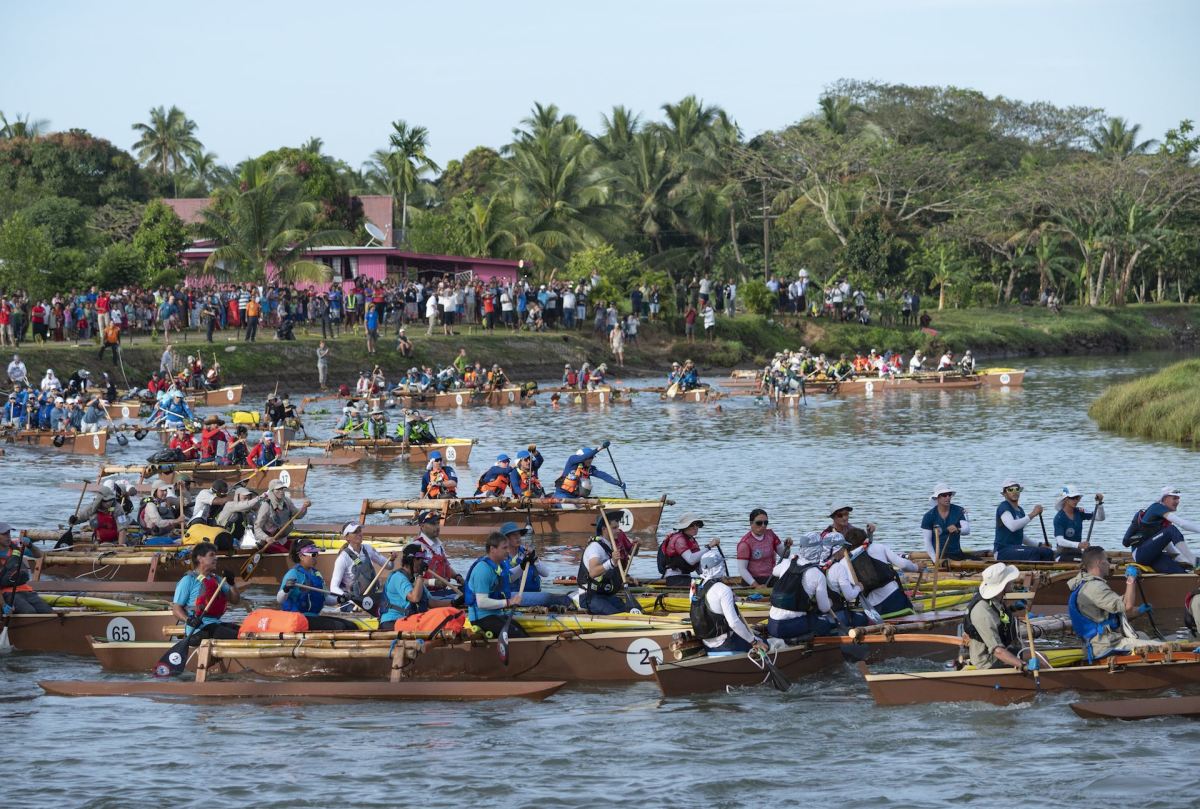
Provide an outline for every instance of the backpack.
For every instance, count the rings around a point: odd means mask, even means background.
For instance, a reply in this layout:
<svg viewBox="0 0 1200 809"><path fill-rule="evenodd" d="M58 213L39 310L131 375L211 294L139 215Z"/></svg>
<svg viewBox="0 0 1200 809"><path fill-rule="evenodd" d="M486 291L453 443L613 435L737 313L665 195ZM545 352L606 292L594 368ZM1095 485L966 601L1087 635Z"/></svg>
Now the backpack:
<svg viewBox="0 0 1200 809"><path fill-rule="evenodd" d="M1124 534L1122 540L1122 545L1127 548L1135 547L1145 539L1142 519L1145 513L1144 509L1136 512Z"/></svg>
<svg viewBox="0 0 1200 809"><path fill-rule="evenodd" d="M167 448L154 453L147 459L150 464L158 465L162 464L177 463L186 460L184 455L180 449Z"/></svg>

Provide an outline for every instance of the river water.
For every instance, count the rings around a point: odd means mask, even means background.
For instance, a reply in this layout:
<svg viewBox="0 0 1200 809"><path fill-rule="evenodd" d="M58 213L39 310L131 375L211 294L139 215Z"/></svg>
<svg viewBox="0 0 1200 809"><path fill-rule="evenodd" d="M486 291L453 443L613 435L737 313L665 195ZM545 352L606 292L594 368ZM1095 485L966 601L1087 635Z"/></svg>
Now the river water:
<svg viewBox="0 0 1200 809"><path fill-rule="evenodd" d="M1200 778L1195 766L1200 724L1178 719L1114 725L1080 721L1067 707L1072 695L1042 697L1034 704L1005 709L976 704L876 708L851 667L799 682L787 695L764 689L663 701L652 682L626 686L571 686L544 702L212 706L124 699L71 699L39 696L36 679L99 677L92 660L19 653L0 659L0 727L8 731L5 806L376 806L413 805L576 806L605 803L673 806L739 806L774 802L885 806L1070 806L1136 799L1140 806L1193 806ZM1029 360L1024 389L891 394L845 400L816 395L797 413L777 413L749 397L726 398L718 406L664 403L643 394L629 407L553 410L547 406L438 413L441 434L480 439L460 478L472 482L496 455L536 442L547 458L542 480L553 480L570 449L607 439L632 497L673 497L663 527L689 510L707 521L700 538L719 537L731 558L751 507L763 506L781 537L824 527L831 500L853 503L855 523L876 522L882 539L902 550L919 547L919 520L935 482L948 482L979 522L966 547L990 547L990 521L1003 478L1015 477L1025 485L1024 505L1043 503L1053 514L1053 492L1066 482L1105 495L1110 521L1099 525L1093 541L1115 548L1128 517L1169 483L1184 487L1183 513L1192 514L1200 453L1103 434L1086 418L1086 406L1107 384L1156 369L1175 356L1137 355ZM22 528L59 525L78 497L60 483L94 476L94 460L9 447L0 494L0 518ZM309 476L310 519L333 522L351 518L363 497L416 497L421 469L416 466L361 463L353 467L316 467ZM546 555L556 573L573 573L578 552L549 537ZM148 441L122 449L110 441L109 462L137 463L156 448ZM308 415L309 432L326 436L336 416ZM653 577L652 553L635 561L634 574ZM450 548L463 567L478 551L457 543ZM598 481L595 494L616 492Z"/></svg>

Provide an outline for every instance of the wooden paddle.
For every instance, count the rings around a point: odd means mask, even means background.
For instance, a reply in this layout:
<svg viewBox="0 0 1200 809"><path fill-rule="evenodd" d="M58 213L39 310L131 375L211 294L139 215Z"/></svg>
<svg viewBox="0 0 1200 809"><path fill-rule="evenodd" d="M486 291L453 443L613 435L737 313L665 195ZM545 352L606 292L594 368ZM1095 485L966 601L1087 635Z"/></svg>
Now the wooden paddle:
<svg viewBox="0 0 1200 809"><path fill-rule="evenodd" d="M275 541L275 538L259 543L256 547L254 552L243 566L239 574L244 579L249 579L264 557L264 549L270 544ZM277 537L292 524L299 514L299 509L273 534Z"/></svg>
<svg viewBox="0 0 1200 809"><path fill-rule="evenodd" d="M937 607L937 598L939 574L942 552L942 546L940 540L940 527L935 524L933 528L935 543L934 574L932 597L929 607L930 611L936 611Z"/></svg>
<svg viewBox="0 0 1200 809"><path fill-rule="evenodd" d="M1027 604L1025 614L1025 619L1029 649L1028 669L1033 675L1035 683L1035 688L1040 691L1040 669L1039 662L1034 641L1033 629L1030 617L1029 610Z"/></svg>
<svg viewBox="0 0 1200 809"><path fill-rule="evenodd" d="M11 652L13 647L9 639L9 628L11 617L16 611L15 597L20 581L20 574L23 569L23 561L28 541L24 541L18 556L14 577L13 584L9 592L9 598L13 604L3 603L3 627L0 631L0 654L7 654Z"/></svg>
<svg viewBox="0 0 1200 809"><path fill-rule="evenodd" d="M54 550L64 546L70 547L74 544L73 531L75 523L68 519L68 527L55 544ZM85 479L76 506L70 516L72 520L81 506L82 500L88 489L88 483Z"/></svg>
<svg viewBox="0 0 1200 809"><path fill-rule="evenodd" d="M508 653L509 631L514 615L514 608L510 608L504 624L499 635L498 653L503 665L507 667L509 658ZM524 592L527 580L529 569L532 563L528 562L528 557L526 557L527 563L523 566L523 570L518 593L518 600L522 597Z"/></svg>
<svg viewBox="0 0 1200 809"><path fill-rule="evenodd" d="M1044 520L1043 512L1039 512L1038 516L1041 527L1041 530L1043 534L1043 545L1046 547L1050 547L1047 531Z"/></svg>
<svg viewBox="0 0 1200 809"><path fill-rule="evenodd" d="M605 509L602 505L600 509L600 513L610 540L614 562L621 576L623 586L627 585L628 581L625 567L621 565L619 561L616 557L617 549L617 542ZM632 562L632 554L630 560Z"/></svg>
<svg viewBox="0 0 1200 809"><path fill-rule="evenodd" d="M845 560L846 564L852 584L859 589L859 601L868 619L877 624L883 623L883 619L881 615L873 606L869 604L866 598L866 592L861 583L854 568L852 558L852 549L847 548L845 552ZM864 547L861 551L865 555L867 551Z"/></svg>
<svg viewBox="0 0 1200 809"><path fill-rule="evenodd" d="M359 608L368 613L372 613L375 606L375 601L371 593L385 571L393 568L397 554L393 552L368 585L361 598L361 602L354 602Z"/></svg>
<svg viewBox="0 0 1200 809"><path fill-rule="evenodd" d="M154 668L153 673L155 677L162 678L180 675L186 667L188 656L188 649L191 635L185 630L184 635L164 653ZM212 595L204 607L196 616L202 619L222 591L224 585L222 580L218 577L217 585ZM200 625L193 627L194 631L199 631Z"/></svg>
<svg viewBox="0 0 1200 809"><path fill-rule="evenodd" d="M767 679L773 688L781 692L786 692L790 690L792 684L770 659L767 652L760 651L752 649L748 655L752 662L757 661L767 671L768 675Z"/></svg>

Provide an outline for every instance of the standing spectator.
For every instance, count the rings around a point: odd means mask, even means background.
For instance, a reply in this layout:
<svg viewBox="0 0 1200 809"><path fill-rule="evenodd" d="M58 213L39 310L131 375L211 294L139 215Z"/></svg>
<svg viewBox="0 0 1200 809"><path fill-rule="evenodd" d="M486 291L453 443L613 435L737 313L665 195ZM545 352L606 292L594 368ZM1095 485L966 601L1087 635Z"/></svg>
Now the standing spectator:
<svg viewBox="0 0 1200 809"><path fill-rule="evenodd" d="M712 342L715 338L716 313L711 303L706 302L703 308L702 312L704 328L707 341Z"/></svg>
<svg viewBox="0 0 1200 809"><path fill-rule="evenodd" d="M635 287L630 293L631 312L636 318L641 316L644 295L643 290L639 287Z"/></svg>
<svg viewBox="0 0 1200 809"><path fill-rule="evenodd" d="M506 327L514 327L514 306L511 287L506 286L502 288L500 296L500 302L503 321Z"/></svg>
<svg viewBox="0 0 1200 809"><path fill-rule="evenodd" d="M573 329L575 325L575 321L577 300L576 295L572 287L569 284L564 287L561 299L563 316L563 326L567 329Z"/></svg>
<svg viewBox="0 0 1200 809"><path fill-rule="evenodd" d="M624 330L619 327L611 329L610 338L610 344L613 355L617 363L618 367L623 367L624 347Z"/></svg>
<svg viewBox="0 0 1200 809"><path fill-rule="evenodd" d="M328 362L330 351L326 344L325 340L321 340L316 351L317 359L317 367L320 390L327 390Z"/></svg>
<svg viewBox="0 0 1200 809"><path fill-rule="evenodd" d="M102 345L98 354L98 360L102 359L106 350L111 349L113 363L115 367L118 363L119 359L118 355L120 342L120 330L119 326L110 320L102 333Z"/></svg>
<svg viewBox="0 0 1200 809"><path fill-rule="evenodd" d="M438 306L438 297L435 291L431 290L427 290L428 294L425 305L425 312L428 323L427 332L427 336L432 336L439 317Z"/></svg>
<svg viewBox="0 0 1200 809"><path fill-rule="evenodd" d="M606 328L606 334L610 335L613 330L619 329L620 321L620 317L614 301L610 301L607 309Z"/></svg>
<svg viewBox="0 0 1200 809"><path fill-rule="evenodd" d="M695 326L698 314L694 304L689 302L686 310L684 314L685 336L688 343L694 343L694 334Z"/></svg>
<svg viewBox="0 0 1200 809"><path fill-rule="evenodd" d="M12 309L8 301L4 298L0 298L0 345L17 345L14 334L11 322L12 314Z"/></svg>
<svg viewBox="0 0 1200 809"><path fill-rule="evenodd" d="M649 295L649 317L651 321L657 320L657 317L660 311L660 292L658 287L655 283L651 288Z"/></svg>
<svg viewBox="0 0 1200 809"><path fill-rule="evenodd" d="M698 293L699 301L702 305L708 303L711 293L712 281L708 278L707 273L699 280L698 287Z"/></svg>
<svg viewBox="0 0 1200 809"><path fill-rule="evenodd" d="M246 319L246 341L251 342L255 342L257 329L262 311L262 305L257 294L253 294L249 300L245 311Z"/></svg>
<svg viewBox="0 0 1200 809"><path fill-rule="evenodd" d="M640 321L637 316L632 314L625 320L625 337L627 343L634 344L637 342L637 335Z"/></svg>
<svg viewBox="0 0 1200 809"><path fill-rule="evenodd" d="M48 305L44 301L40 301L31 309L31 315L32 329L35 342L44 342L48 339L47 318L49 311Z"/></svg>
<svg viewBox="0 0 1200 809"><path fill-rule="evenodd" d="M730 317L735 316L736 298L736 283L730 282L725 289L725 308L726 314Z"/></svg>
<svg viewBox="0 0 1200 809"><path fill-rule="evenodd" d="M364 323L366 334L367 353L373 356L376 352L377 340L378 336L379 316L378 310L376 306L373 302L366 303Z"/></svg>
<svg viewBox="0 0 1200 809"><path fill-rule="evenodd" d="M202 307L200 319L202 325L204 325L206 330L206 341L212 344L214 330L218 321L218 313L216 308L210 299L205 301ZM102 348L101 354L104 352Z"/></svg>

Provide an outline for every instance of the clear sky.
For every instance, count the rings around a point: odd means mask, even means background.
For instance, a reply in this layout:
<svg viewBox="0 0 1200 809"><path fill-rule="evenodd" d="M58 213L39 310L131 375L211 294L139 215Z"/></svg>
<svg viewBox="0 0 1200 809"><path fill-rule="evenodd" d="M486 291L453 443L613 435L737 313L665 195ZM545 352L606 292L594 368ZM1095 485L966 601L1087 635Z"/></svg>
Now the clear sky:
<svg viewBox="0 0 1200 809"><path fill-rule="evenodd" d="M823 87L842 77L912 84L950 84L1026 100L1096 106L1143 125L1143 137L1159 137L1182 118L1200 119L1200 0L837 0L833 2L704 0L638 0L465 2L211 0L191 3L135 0L18 2L0 1L0 111L48 119L53 129L84 128L127 149L136 140L130 124L146 120L149 107L176 104L198 123L198 137L225 164L318 135L329 152L356 166L386 143L391 120L402 118L430 129L432 156L442 164L478 145L501 146L534 102L555 103L595 130L603 113L620 103L655 119L662 104L693 93L727 109L749 135L788 124L813 111Z"/></svg>

